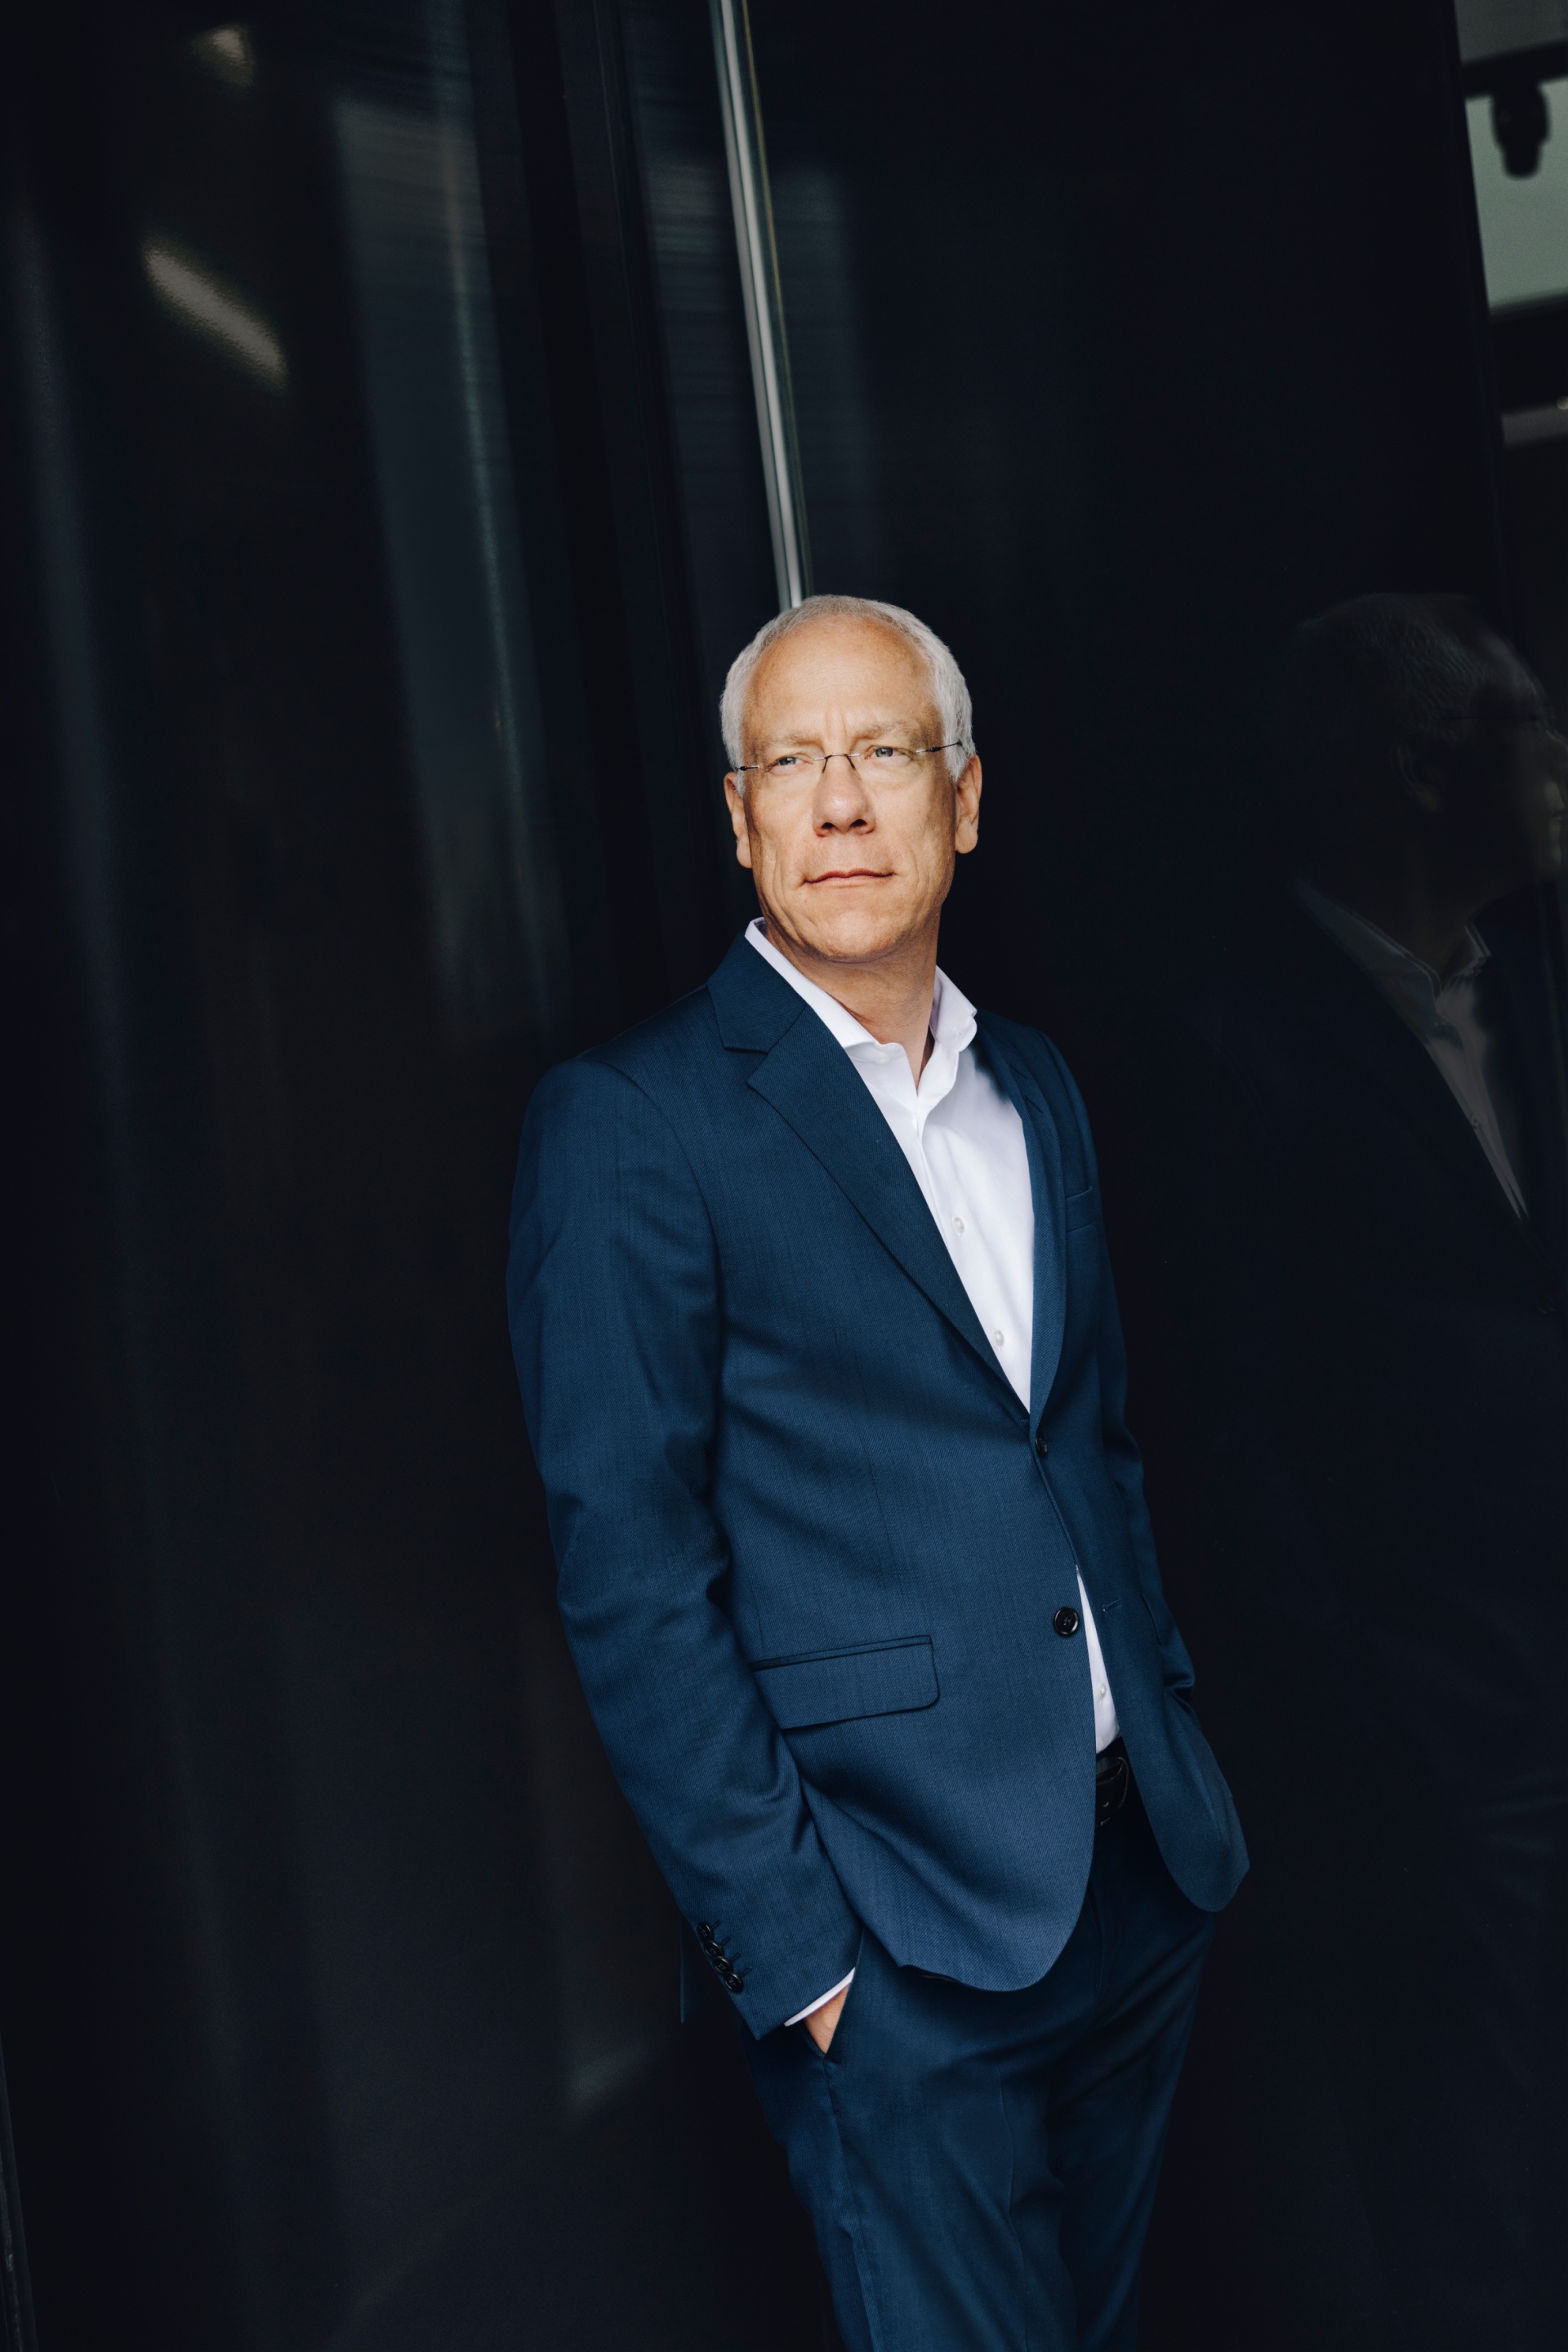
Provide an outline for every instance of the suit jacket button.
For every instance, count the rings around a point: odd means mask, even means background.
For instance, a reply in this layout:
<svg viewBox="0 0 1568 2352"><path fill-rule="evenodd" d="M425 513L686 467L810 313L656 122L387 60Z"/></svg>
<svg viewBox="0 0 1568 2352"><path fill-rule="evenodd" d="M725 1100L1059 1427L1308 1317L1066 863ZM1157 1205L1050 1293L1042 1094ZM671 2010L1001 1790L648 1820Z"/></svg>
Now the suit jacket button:
<svg viewBox="0 0 1568 2352"><path fill-rule="evenodd" d="M1048 1443L1042 1429L1035 1435L1034 1445L1037 1457L1044 1461L1048 1452Z"/></svg>
<svg viewBox="0 0 1568 2352"><path fill-rule="evenodd" d="M1559 1310L1559 1302L1553 1292L1543 1290L1539 1294L1537 1302L1538 1309L1542 1314L1549 1316L1556 1314Z"/></svg>
<svg viewBox="0 0 1568 2352"><path fill-rule="evenodd" d="M1078 1611L1070 1606L1065 1606L1056 1612L1052 1621L1056 1633L1064 1639L1072 1637L1079 1630L1080 1619Z"/></svg>

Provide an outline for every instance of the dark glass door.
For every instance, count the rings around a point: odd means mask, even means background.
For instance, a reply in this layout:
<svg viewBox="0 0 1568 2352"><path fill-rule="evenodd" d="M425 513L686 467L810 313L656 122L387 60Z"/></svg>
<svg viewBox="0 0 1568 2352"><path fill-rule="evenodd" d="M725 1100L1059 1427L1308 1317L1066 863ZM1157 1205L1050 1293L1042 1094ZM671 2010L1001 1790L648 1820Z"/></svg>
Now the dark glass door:
<svg viewBox="0 0 1568 2352"><path fill-rule="evenodd" d="M121 2343L343 2352L571 2341L611 2352L830 2343L814 2254L718 2007L677 2026L675 1914L605 1764L555 1618L549 1548L508 1355L500 1285L516 1129L542 1069L700 984L752 908L723 820L716 700L730 658L781 601L812 584L907 604L951 642L973 686L988 827L949 908L942 959L971 997L1051 1030L1094 1114L1159 1538L1214 1741L1246 1796L1259 1664L1215 1560L1193 1421L1194 1342L1172 1290L1161 1122L1168 1016L1226 969L1269 837L1255 713L1269 657L1308 614L1377 588L1463 592L1556 684L1566 665L1548 472L1568 442L1496 419L1556 404L1518 317L1487 316L1461 58L1447 0L1321 10L1058 11L708 0L295 0L226 22L188 5L31 13L7 41L4 434L6 1265L12 1326L0 1769L7 1793L0 2011L43 2352ZM1377 2247L1261 1797L1257 1870L1217 1945L1152 2240L1142 2340L1152 2347L1392 2342ZM1555 1033L1562 979L1553 893L1533 888L1501 908Z"/></svg>

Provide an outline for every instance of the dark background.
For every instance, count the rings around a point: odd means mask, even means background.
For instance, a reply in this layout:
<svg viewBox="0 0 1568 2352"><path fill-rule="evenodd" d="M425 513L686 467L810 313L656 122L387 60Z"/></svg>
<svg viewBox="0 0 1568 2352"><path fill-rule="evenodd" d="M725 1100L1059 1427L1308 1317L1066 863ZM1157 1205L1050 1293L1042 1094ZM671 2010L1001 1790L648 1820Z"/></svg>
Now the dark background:
<svg viewBox="0 0 1568 2352"><path fill-rule="evenodd" d="M510 1367L500 1294L514 1134L539 1070L700 982L747 911L721 824L715 702L726 661L776 602L704 0L304 0L255 12L237 43L198 10L30 11L5 35L5 285L0 412L7 1363L0 1680L0 2023L44 2352L516 2346L799 2352L824 2340L813 2259L717 2008L676 2032L674 1917L601 1760L553 1617L549 1556ZM971 679L987 778L985 845L960 874L942 956L970 995L1053 1029L1075 1057L1098 1122L1166 1575L1204 1675L1206 1589L1187 1549L1148 1287L1133 1075L1156 1008L1218 955L1243 885L1257 671L1288 625L1331 599L1376 587L1464 589L1512 626L1522 591L1550 673L1557 560L1517 467L1506 499L1452 25L1442 0L1017 10L993 0L758 0L753 20L816 585L907 603L948 637ZM1143 2341L1156 2352L1307 2343L1276 2200L1293 2158L1271 2145L1268 1986L1243 1895L1218 1943L1151 2245ZM157 295L150 243L242 293L287 360L270 383Z"/></svg>

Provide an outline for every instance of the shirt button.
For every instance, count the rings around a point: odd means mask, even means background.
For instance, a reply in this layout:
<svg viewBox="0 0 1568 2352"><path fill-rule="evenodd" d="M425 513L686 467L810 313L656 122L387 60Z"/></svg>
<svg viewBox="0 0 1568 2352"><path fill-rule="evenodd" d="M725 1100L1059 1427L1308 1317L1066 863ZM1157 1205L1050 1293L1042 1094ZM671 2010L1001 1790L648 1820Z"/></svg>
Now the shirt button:
<svg viewBox="0 0 1568 2352"><path fill-rule="evenodd" d="M992 1335L994 1344L999 1349L1005 1345L1005 1333L1000 1329L994 1329Z"/></svg>
<svg viewBox="0 0 1568 2352"><path fill-rule="evenodd" d="M955 1233L961 1235L964 1233L965 1229L964 1220L961 1216L955 1215L952 1221Z"/></svg>

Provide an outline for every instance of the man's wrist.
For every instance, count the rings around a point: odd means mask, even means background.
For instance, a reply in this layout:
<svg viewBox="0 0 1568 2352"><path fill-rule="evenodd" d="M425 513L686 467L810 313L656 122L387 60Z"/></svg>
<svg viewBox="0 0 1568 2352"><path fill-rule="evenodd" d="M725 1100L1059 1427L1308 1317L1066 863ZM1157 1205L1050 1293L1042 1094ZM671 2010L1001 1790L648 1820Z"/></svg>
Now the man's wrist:
<svg viewBox="0 0 1568 2352"><path fill-rule="evenodd" d="M838 1982L784 2021L786 2027L798 2024L846 1991L853 1980L856 1969L852 1969Z"/></svg>

